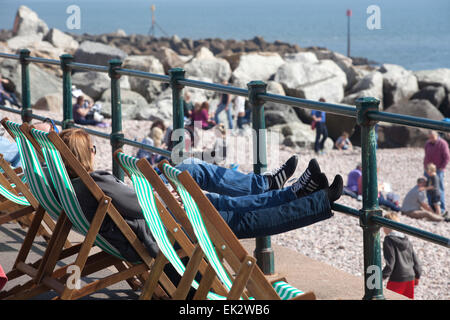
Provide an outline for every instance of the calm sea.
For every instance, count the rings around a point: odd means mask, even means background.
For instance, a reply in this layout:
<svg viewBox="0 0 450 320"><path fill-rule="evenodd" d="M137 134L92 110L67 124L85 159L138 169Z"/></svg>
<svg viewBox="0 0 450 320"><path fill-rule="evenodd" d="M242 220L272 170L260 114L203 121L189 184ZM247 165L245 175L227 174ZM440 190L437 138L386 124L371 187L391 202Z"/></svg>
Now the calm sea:
<svg viewBox="0 0 450 320"><path fill-rule="evenodd" d="M0 0L0 28L11 29L17 8L23 3L33 9L48 25L67 32L96 34L112 32L120 28L128 34L134 33L143 34L149 33L151 25L151 5L155 4L156 36L173 35L195 39L208 38L241 39L250 39L258 35L269 41L279 40L297 44L302 47L315 46L322 46L341 53L347 54L347 22L346 9L352 9L352 16L350 21L351 37L351 55L363 57L382 63L395 63L414 70L450 67L450 0L442 0L304 0L135 0ZM70 15L65 10L71 5L77 5L80 9L80 29L69 30L66 23ZM376 10L372 11L370 6L376 6Z"/></svg>

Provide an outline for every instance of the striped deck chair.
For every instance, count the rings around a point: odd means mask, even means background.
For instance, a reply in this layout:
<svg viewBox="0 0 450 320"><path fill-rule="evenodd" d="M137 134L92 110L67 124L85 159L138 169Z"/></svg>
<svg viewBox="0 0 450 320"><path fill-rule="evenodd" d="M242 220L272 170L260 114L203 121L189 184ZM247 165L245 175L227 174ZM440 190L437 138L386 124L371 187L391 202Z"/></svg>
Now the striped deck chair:
<svg viewBox="0 0 450 320"><path fill-rule="evenodd" d="M315 299L314 293L310 292L306 293L288 284L285 279L279 279L270 283L255 262L254 258L250 257L229 227L187 171L182 172L172 166L166 161L159 163L159 168L174 186L180 196L189 220L192 225L200 246L208 261L218 277L229 290L227 299L239 299L247 288L249 296L256 299L285 300L296 299L294 300ZM220 253L232 270L227 270L219 257ZM230 274L235 274L234 279Z"/></svg>
<svg viewBox="0 0 450 320"><path fill-rule="evenodd" d="M15 220L24 228L29 228L31 225L34 217L34 213L38 208L39 204L24 182L26 180L21 168L13 169L8 161L7 162L0 153L0 195L4 197L4 201L0 203L0 225ZM46 241L48 241L55 226L55 224L51 218L46 215L46 221L39 227L38 236L43 236Z"/></svg>
<svg viewBox="0 0 450 320"><path fill-rule="evenodd" d="M139 159L126 155L121 150L117 150L114 154L114 158L120 165L131 180L135 190L146 221L161 251L155 262L155 266L159 266L159 268L153 268L148 281L145 286L140 299L147 299L153 292L155 287L156 281L159 277L163 267L167 263L171 263L172 265L182 278L173 294L172 299L185 299L191 287L197 290L194 299L204 298L200 296L204 290L198 290L201 285L193 279L198 270L202 275L202 279L207 273L207 263L203 260L199 246L194 246L189 238L174 218L155 195L153 187L149 180L154 181L154 184L164 187L162 181L146 159ZM185 254L190 257L187 268L180 259L180 253L174 249L173 244L176 240ZM215 292L226 294L225 289L216 278L211 284ZM206 298L212 300L223 300L224 296L209 291L209 286L206 292ZM202 282L203 287L206 282Z"/></svg>
<svg viewBox="0 0 450 320"><path fill-rule="evenodd" d="M57 220L62 209L57 202L50 188L50 186L42 169L37 152L31 144L27 141L26 136L20 131L20 124L15 123L5 118L0 122L6 130L16 142L18 146L19 153L27 183L27 188L22 184L25 179L17 180L7 166L4 166L5 173L9 172L9 175L14 182L16 186L20 186L21 193L25 196L31 206L23 210L29 210L34 209L34 217L14 263L12 270L9 271L7 275L10 280L26 275L33 278L37 273L45 256L31 264L27 264L26 261L35 240L41 229L46 225L52 234L61 229L55 224L54 220ZM29 280L26 284L17 286L7 291L3 291L0 295L0 299L16 294L33 286L33 281ZM62 244L66 249L72 248L69 241L63 241ZM70 251L63 254L67 255Z"/></svg>
<svg viewBox="0 0 450 320"><path fill-rule="evenodd" d="M41 149L49 170L52 182L58 195L63 212L62 216L66 217L69 225L85 237L75 260L71 266L77 266L82 275L91 274L94 267L94 273L113 264L120 271L90 283L78 289L67 285L65 276L60 279L61 271L49 272L41 276L39 287L45 287L53 289L60 294L59 299L77 299L109 286L120 281L127 280L135 276L146 279L153 262L145 247L122 217L112 203L111 198L107 197L85 169L55 132L48 133L31 128L26 124L22 124L21 130L30 134L29 138L34 139ZM118 250L99 234L100 227L107 214L140 256L141 261L127 262L126 268L122 263L120 269L117 265L126 261L120 254ZM90 223L85 217L77 198L65 165L69 166L79 177L98 202L98 207L93 219ZM87 264L90 252L94 244L102 249L100 261L92 262L93 267ZM174 287L165 274L159 281L167 292L172 293ZM164 295L160 287L157 295ZM60 250L60 246L53 249Z"/></svg>

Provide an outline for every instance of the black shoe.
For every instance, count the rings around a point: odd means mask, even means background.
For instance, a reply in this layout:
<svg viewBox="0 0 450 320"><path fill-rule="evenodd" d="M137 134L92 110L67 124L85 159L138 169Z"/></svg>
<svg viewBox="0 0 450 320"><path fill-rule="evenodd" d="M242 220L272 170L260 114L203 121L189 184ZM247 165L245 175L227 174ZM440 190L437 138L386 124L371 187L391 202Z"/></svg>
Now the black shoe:
<svg viewBox="0 0 450 320"><path fill-rule="evenodd" d="M296 169L298 162L298 155L293 155L281 166L279 168L275 169L270 172L263 174L268 178L269 184L269 190L274 190L283 188L286 181L292 176Z"/></svg>
<svg viewBox="0 0 450 320"><path fill-rule="evenodd" d="M302 197L310 194L317 191L328 187L328 181L325 175L321 171L319 166L316 160L312 159L309 164L308 167L305 171L296 182L294 182L292 186L292 190L296 193L298 197Z"/></svg>
<svg viewBox="0 0 450 320"><path fill-rule="evenodd" d="M331 203L332 203L339 199L343 192L343 180L341 175L336 175L333 182L328 189L328 198L330 202Z"/></svg>

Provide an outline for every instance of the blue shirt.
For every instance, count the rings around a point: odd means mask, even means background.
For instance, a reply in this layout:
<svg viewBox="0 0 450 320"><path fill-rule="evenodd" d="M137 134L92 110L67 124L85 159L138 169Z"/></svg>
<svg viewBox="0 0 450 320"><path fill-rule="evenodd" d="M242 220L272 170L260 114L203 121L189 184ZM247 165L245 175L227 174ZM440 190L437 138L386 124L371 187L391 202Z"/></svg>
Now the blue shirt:
<svg viewBox="0 0 450 320"><path fill-rule="evenodd" d="M311 115L316 116L318 119L320 116L321 120L320 122L325 122L326 120L326 113L322 111L313 110L311 113Z"/></svg>

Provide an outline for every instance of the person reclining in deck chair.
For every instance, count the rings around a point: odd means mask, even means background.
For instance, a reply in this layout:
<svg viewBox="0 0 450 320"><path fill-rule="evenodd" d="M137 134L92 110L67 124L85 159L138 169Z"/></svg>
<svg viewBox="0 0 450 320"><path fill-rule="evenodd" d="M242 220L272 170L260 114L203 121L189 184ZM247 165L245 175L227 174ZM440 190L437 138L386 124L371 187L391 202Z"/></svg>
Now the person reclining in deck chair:
<svg viewBox="0 0 450 320"><path fill-rule="evenodd" d="M250 238L273 235L309 225L332 217L331 204L339 198L342 192L343 184L342 177L338 174L330 187L325 175L320 170L318 163L313 159L301 177L291 186L284 188L284 184L295 171L298 160L297 156L293 156L278 169L267 175L246 174L203 162L186 162L176 166L180 171L187 170L202 189L209 192L207 196L238 238ZM94 170L94 164L96 149L87 133L81 128L71 128L61 132L60 137L107 196L111 197L114 205L147 248L154 258L159 250L145 221L134 189L118 179L107 171ZM112 244L127 259L133 261L138 257L124 237L114 226L109 217L105 217L99 233ZM80 204L87 219L91 221L97 208L97 202L75 173L66 166Z"/></svg>

